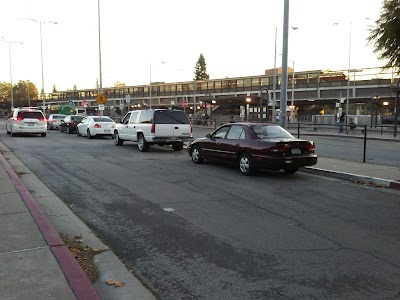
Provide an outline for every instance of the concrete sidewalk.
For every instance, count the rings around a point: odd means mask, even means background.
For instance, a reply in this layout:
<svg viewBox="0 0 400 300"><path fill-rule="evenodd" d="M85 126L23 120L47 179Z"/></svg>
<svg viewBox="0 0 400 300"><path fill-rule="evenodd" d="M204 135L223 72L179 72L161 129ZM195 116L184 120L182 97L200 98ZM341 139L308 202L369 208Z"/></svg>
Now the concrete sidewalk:
<svg viewBox="0 0 400 300"><path fill-rule="evenodd" d="M156 299L124 266L106 245L102 244L86 226L33 174L0 142L0 231L2 240L0 246L0 299L142 299ZM304 172L333 177L355 183L366 184L373 187L395 189L400 190L400 168L353 162L342 160L319 157L318 165L312 167L302 168L300 172ZM93 247L97 247L104 252L96 255L96 263L100 272L100 278L96 283L92 284L59 236L60 232L75 234L79 233L85 235L85 241ZM108 277L125 283L124 287L118 288L104 284Z"/></svg>

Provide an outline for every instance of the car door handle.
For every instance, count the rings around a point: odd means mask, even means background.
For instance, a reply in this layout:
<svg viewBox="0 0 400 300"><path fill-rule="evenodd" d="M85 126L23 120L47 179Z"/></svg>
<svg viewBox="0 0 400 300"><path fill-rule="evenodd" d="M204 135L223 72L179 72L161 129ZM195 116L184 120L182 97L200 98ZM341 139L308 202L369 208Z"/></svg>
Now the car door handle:
<svg viewBox="0 0 400 300"><path fill-rule="evenodd" d="M175 127L175 129L179 129L179 127Z"/></svg>

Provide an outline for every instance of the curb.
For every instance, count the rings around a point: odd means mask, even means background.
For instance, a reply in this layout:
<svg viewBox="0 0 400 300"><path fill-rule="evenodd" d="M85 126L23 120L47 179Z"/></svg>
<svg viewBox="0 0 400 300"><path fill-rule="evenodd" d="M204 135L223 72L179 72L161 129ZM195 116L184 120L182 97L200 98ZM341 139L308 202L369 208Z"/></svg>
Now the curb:
<svg viewBox="0 0 400 300"><path fill-rule="evenodd" d="M400 190L400 182L374 177L372 177L343 172L340 172L329 170L313 167L305 167L300 169L302 172L325 176L353 182L354 183L359 183L370 186L387 188Z"/></svg>
<svg viewBox="0 0 400 300"><path fill-rule="evenodd" d="M45 216L38 205L21 180L8 163L2 154L0 152L0 163L5 169L17 190L32 216L45 240L52 252L65 276L73 292L78 299L100 299L95 288L93 286L79 264L73 256L54 228Z"/></svg>

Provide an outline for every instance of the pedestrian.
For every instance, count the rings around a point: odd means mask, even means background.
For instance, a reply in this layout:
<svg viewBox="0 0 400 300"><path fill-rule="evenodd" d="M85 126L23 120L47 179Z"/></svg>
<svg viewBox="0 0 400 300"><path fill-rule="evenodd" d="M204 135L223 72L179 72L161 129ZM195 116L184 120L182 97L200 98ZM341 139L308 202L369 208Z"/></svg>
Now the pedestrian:
<svg viewBox="0 0 400 300"><path fill-rule="evenodd" d="M209 116L206 112L205 114L205 123L207 127L208 125Z"/></svg>
<svg viewBox="0 0 400 300"><path fill-rule="evenodd" d="M339 118L339 133L343 133L343 129L346 117L346 113L344 112L343 111Z"/></svg>

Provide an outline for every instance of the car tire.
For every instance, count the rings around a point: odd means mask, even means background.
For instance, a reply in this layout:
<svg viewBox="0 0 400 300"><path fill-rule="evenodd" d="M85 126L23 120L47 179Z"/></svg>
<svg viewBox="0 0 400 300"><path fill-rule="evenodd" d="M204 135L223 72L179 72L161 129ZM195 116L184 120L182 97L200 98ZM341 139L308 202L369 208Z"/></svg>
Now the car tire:
<svg viewBox="0 0 400 300"><path fill-rule="evenodd" d="M149 148L149 144L146 141L143 135L144 134L140 134L138 137L138 147L139 151L143 152L147 152Z"/></svg>
<svg viewBox="0 0 400 300"><path fill-rule="evenodd" d="M11 133L8 129L6 125L6 132L7 134L11 134Z"/></svg>
<svg viewBox="0 0 400 300"><path fill-rule="evenodd" d="M181 151L183 148L183 143L181 142L175 142L177 143L172 143L172 147L174 151Z"/></svg>
<svg viewBox="0 0 400 300"><path fill-rule="evenodd" d="M18 136L17 135L16 133L12 132L11 131L11 136L14 137Z"/></svg>
<svg viewBox="0 0 400 300"><path fill-rule="evenodd" d="M89 129L87 129L87 137L88 139L92 139L92 136Z"/></svg>
<svg viewBox="0 0 400 300"><path fill-rule="evenodd" d="M41 133L42 138L43 137L46 137L47 134L43 132L44 133Z"/></svg>
<svg viewBox="0 0 400 300"><path fill-rule="evenodd" d="M123 140L121 140L119 136L118 131L115 131L113 135L112 136L114 143L116 146L120 146L123 145Z"/></svg>
<svg viewBox="0 0 400 300"><path fill-rule="evenodd" d="M238 166L241 173L242 174L248 176L252 174L254 170L253 171L253 166L252 159L250 155L246 153L245 153L241 155L238 162Z"/></svg>
<svg viewBox="0 0 400 300"><path fill-rule="evenodd" d="M79 131L77 127L76 132L77 136L81 136L80 132Z"/></svg>
<svg viewBox="0 0 400 300"><path fill-rule="evenodd" d="M61 125L59 129L61 133L62 132L63 132Z"/></svg>
<svg viewBox="0 0 400 300"><path fill-rule="evenodd" d="M72 133L69 126L67 126L66 131L67 134L71 134Z"/></svg>
<svg viewBox="0 0 400 300"><path fill-rule="evenodd" d="M203 163L204 159L201 155L201 152L199 147L198 146L194 146L191 151L191 157L193 162L197 164L199 164Z"/></svg>
<svg viewBox="0 0 400 300"><path fill-rule="evenodd" d="M289 174L293 174L297 172L299 169L298 167L287 167L283 169L285 173Z"/></svg>

